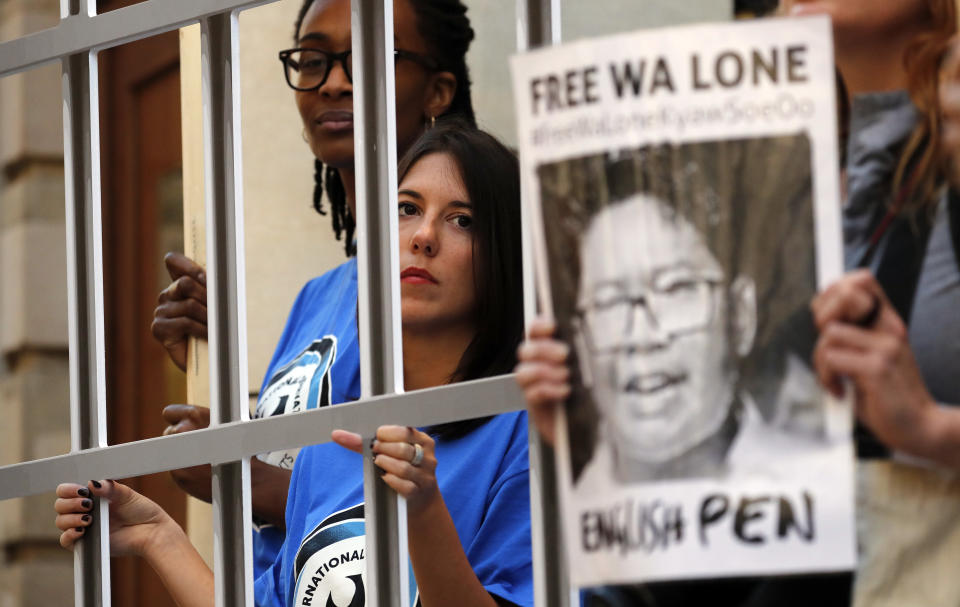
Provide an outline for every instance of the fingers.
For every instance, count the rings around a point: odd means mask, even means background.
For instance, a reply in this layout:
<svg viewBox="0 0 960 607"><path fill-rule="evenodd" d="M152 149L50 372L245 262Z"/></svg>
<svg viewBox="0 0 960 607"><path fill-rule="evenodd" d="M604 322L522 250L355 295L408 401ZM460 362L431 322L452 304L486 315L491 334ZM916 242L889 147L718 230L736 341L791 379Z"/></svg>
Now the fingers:
<svg viewBox="0 0 960 607"><path fill-rule="evenodd" d="M515 378L519 386L525 390L537 384L542 383L557 386L569 383L570 373L569 367L565 364L559 363L529 362L523 362L518 364L515 370Z"/></svg>
<svg viewBox="0 0 960 607"><path fill-rule="evenodd" d="M111 504L111 509L116 508L122 508L129 503L135 501L142 496L124 484L108 479L99 481L90 481L89 488L93 496L108 500Z"/></svg>
<svg viewBox="0 0 960 607"><path fill-rule="evenodd" d="M58 498L54 504L54 509L57 514L82 514L91 512L93 510L94 502L92 498L88 497L75 497L73 498Z"/></svg>
<svg viewBox="0 0 960 607"><path fill-rule="evenodd" d="M559 405L569 397L571 392L571 387L569 383L562 383L540 382L524 388L524 396L530 409L539 411L546 409L552 410Z"/></svg>
<svg viewBox="0 0 960 607"><path fill-rule="evenodd" d="M196 321L201 325L206 326L208 322L207 309L204 303L192 298L177 300L169 300L161 303L154 309L154 318L189 318Z"/></svg>
<svg viewBox="0 0 960 607"><path fill-rule="evenodd" d="M208 333L207 325L191 318L186 317L168 318L155 316L151 326L151 332L155 339L168 349L184 342L189 337L195 337L201 339L207 339Z"/></svg>
<svg viewBox="0 0 960 607"><path fill-rule="evenodd" d="M86 529L93 521L94 494L90 487L72 483L59 484L56 490L57 499L54 504L54 509L57 514L55 524L61 532L59 540L62 547L70 550L78 539L82 538Z"/></svg>
<svg viewBox="0 0 960 607"><path fill-rule="evenodd" d="M205 284L200 282L191 276L181 276L175 280L158 295L158 303L184 300L191 298L205 306L207 299Z"/></svg>
<svg viewBox="0 0 960 607"><path fill-rule="evenodd" d="M204 286L206 285L204 268L181 253L173 252L168 252L163 259L171 279L175 280L183 276L190 276L199 283Z"/></svg>
<svg viewBox="0 0 960 607"><path fill-rule="evenodd" d="M77 528L84 528L92 524L93 520L93 516L88 513L73 513L69 514L58 514L55 520L56 527L63 532L74 530L81 534L84 532Z"/></svg>
<svg viewBox="0 0 960 607"><path fill-rule="evenodd" d="M557 406L568 398L571 392L571 387L569 383L570 371L567 362L569 355L569 345L553 338L555 327L554 323L548 319L537 319L531 326L531 338L519 346L517 355L519 362L515 370L515 377L524 394L532 421L541 435L548 444L554 444L554 426Z"/></svg>
<svg viewBox="0 0 960 607"><path fill-rule="evenodd" d="M829 322L842 322L855 323L868 315L873 307L876 297L881 297L883 302L885 298L881 289L869 271L865 270L850 273L831 285L821 293L816 296L811 303L811 308L817 328L822 331Z"/></svg>
<svg viewBox="0 0 960 607"><path fill-rule="evenodd" d="M89 489L84 485L73 483L62 483L58 485L55 494L59 498L90 497Z"/></svg>
<svg viewBox="0 0 960 607"><path fill-rule="evenodd" d="M823 353L823 364L837 375L848 377L858 384L864 381L871 381L867 378L880 376L886 366L881 356L875 353L864 353L846 349L834 349Z"/></svg>
<svg viewBox="0 0 960 607"><path fill-rule="evenodd" d="M154 319L151 325L151 332L154 338L166 348L172 360L181 370L185 370L187 354L186 341L189 337L207 339L207 320L205 275L200 267L182 255L170 253L166 256L165 260L174 282L161 292L158 297L158 305L154 312Z"/></svg>
<svg viewBox="0 0 960 607"><path fill-rule="evenodd" d="M361 453L363 449L363 441L361 435L344 430L337 429L337 430L332 431L331 436L332 440L339 445L357 453Z"/></svg>
<svg viewBox="0 0 960 607"><path fill-rule="evenodd" d="M405 441L397 442L384 442L375 440L373 443L373 450L374 454L384 454L399 460L410 461L415 457L416 451L414 444Z"/></svg>
<svg viewBox="0 0 960 607"><path fill-rule="evenodd" d="M168 406L163 409L162 414L163 419L169 424L162 434L166 435L199 429L209 427L209 409L185 404L174 404Z"/></svg>
<svg viewBox="0 0 960 607"><path fill-rule="evenodd" d="M411 427L385 425L378 428L376 439L373 444L374 463L386 472L400 478L412 481L421 487L428 487L435 484L434 472L437 464L435 453L435 440L429 435ZM420 445L423 450L423 457L420 463L415 466L411 463L416 452L415 444Z"/></svg>
<svg viewBox="0 0 960 607"><path fill-rule="evenodd" d="M63 531L60 536L59 541L61 546L65 549L72 550L77 541L83 537L85 533L86 527L82 526L78 526L76 527L72 527Z"/></svg>
<svg viewBox="0 0 960 607"><path fill-rule="evenodd" d="M552 337L556 331L556 323L551 319L543 316L539 316L532 321L528 327L530 339L547 338Z"/></svg>
<svg viewBox="0 0 960 607"><path fill-rule="evenodd" d="M553 433L553 425L556 407L570 396L571 388L569 381L569 368L565 365L537 363L521 363L516 370L516 380L524 392L524 396L535 425L547 441L552 443Z"/></svg>
<svg viewBox="0 0 960 607"><path fill-rule="evenodd" d="M432 489L437 484L433 472L437 464L432 455L425 455L423 462L420 466L414 466L408 461L395 458L381 453L376 455L374 459L374 464L384 471L383 476L384 481L404 497L409 497L415 491L422 489Z"/></svg>
<svg viewBox="0 0 960 607"><path fill-rule="evenodd" d="M539 338L527 340L518 347L517 354L519 362L537 362L559 364L565 364L569 355L569 347L566 343L550 338Z"/></svg>
<svg viewBox="0 0 960 607"><path fill-rule="evenodd" d="M831 323L822 332L815 348L813 357L814 367L822 384L838 397L842 394L841 377L849 377L858 385L865 381L877 382L883 374L892 372L904 348L908 347L904 338L887 333L866 329L843 323Z"/></svg>
<svg viewBox="0 0 960 607"><path fill-rule="evenodd" d="M421 488L418 484L412 481L395 475L391 473L386 473L381 477L383 481L395 491L404 498L409 499Z"/></svg>
<svg viewBox="0 0 960 607"><path fill-rule="evenodd" d="M397 442L401 441L409 443L419 443L425 448L433 449L434 445L434 440L430 435L409 426L383 425L378 428L376 434L376 439L380 442Z"/></svg>

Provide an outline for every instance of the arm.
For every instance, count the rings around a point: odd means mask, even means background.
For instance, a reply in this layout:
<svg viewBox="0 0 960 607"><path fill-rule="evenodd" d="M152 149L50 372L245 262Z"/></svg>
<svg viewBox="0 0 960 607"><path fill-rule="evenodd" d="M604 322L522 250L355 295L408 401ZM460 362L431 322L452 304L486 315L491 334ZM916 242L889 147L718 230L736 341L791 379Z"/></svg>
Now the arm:
<svg viewBox="0 0 960 607"><path fill-rule="evenodd" d="M422 606L427 607L454 605L466 607L495 607L498 603L486 590L476 576L466 556L455 527L438 488L435 475L436 462L433 437L414 429L400 426L380 426L373 449L375 456L374 463L384 471L382 477L385 482L407 500L408 539L410 556L420 593ZM338 430L332 434L334 442L360 453L362 444L360 435ZM412 463L415 452L414 444L419 444L423 450L423 460L415 467Z"/></svg>
<svg viewBox="0 0 960 607"><path fill-rule="evenodd" d="M548 444L554 444L555 417L557 408L570 394L568 358L569 348L566 344L555 339L555 323L543 317L534 320L531 324L529 338L519 346L517 353L518 364L515 370L516 381L522 389L527 402L529 415L538 431Z"/></svg>
<svg viewBox="0 0 960 607"><path fill-rule="evenodd" d="M886 298L882 289L868 271L857 271L849 274L817 296L811 305L820 334L814 353L814 366L822 384L838 397L844 392L844 379L849 380L855 391L857 416L888 446L960 470L960 410L938 404L928 392L909 345L906 327ZM870 317L876 305L878 310L875 320L870 326L863 326L863 319Z"/></svg>
<svg viewBox="0 0 960 607"><path fill-rule="evenodd" d="M281 528L286 527L284 522L287 495L291 476L290 471L266 463L256 458L251 458L251 494L253 515ZM189 431L209 427L209 409L190 405L169 405L163 409L163 416L169 425L162 434L166 435ZM211 499L211 468L208 464L171 471L171 476L178 486L193 497L209 503Z"/></svg>
<svg viewBox="0 0 960 607"><path fill-rule="evenodd" d="M450 605L477 606L491 607L499 604L486 590L476 576L460 542L455 526L438 489L433 497L416 510L408 508L408 542L410 555L421 596L422 606L427 607Z"/></svg>
<svg viewBox="0 0 960 607"><path fill-rule="evenodd" d="M86 487L75 484L62 484L57 488L56 513L56 525L61 531L60 544L70 550L84 535L87 527L93 523L95 499L106 499L110 505L110 548L113 555L135 555L144 557L158 574L167 589L180 607L212 607L214 603L214 582L213 575L182 530L170 516L154 502L125 486L113 481L91 481Z"/></svg>

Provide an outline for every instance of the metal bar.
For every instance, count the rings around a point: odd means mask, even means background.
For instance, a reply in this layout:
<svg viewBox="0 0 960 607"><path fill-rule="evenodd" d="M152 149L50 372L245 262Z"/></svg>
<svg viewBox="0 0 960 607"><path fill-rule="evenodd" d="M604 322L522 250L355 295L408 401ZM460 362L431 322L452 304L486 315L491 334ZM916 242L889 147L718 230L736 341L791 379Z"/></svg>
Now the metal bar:
<svg viewBox="0 0 960 607"><path fill-rule="evenodd" d="M396 167L395 98L393 46L393 3L382 0L352 0L352 43L354 62L354 137L358 239L358 297L362 394L364 398L403 391L402 359L399 310L398 225L396 210ZM367 578L367 598L372 607L400 607L402 597L407 596L408 570L405 534L405 505L380 479L370 457L364 457L364 482Z"/></svg>
<svg viewBox="0 0 960 607"><path fill-rule="evenodd" d="M208 257L208 293L210 361L211 425L249 420L248 400L244 250L239 88L238 17L237 12L226 12L201 20L201 62L203 94L203 118ZM216 605L223 607L253 605L252 570L250 476L249 457L236 461L214 465L212 473L215 593Z"/></svg>
<svg viewBox="0 0 960 607"><path fill-rule="evenodd" d="M534 567L535 604L539 607L569 607L572 603L570 584L565 564L562 531L560 522L557 476L553 449L542 441L535 429L531 428L530 435L531 503L531 521ZM517 0L519 50L525 50L560 42L560 0ZM536 314L536 286L532 228L535 219L530 216L526 205L522 206L525 296L525 316L528 323Z"/></svg>
<svg viewBox="0 0 960 607"><path fill-rule="evenodd" d="M127 478L203 464L220 464L264 453L306 445L328 442L332 429L343 428L370 437L378 426L387 423L419 427L525 409L523 398L511 374L402 394L386 395L352 403L244 422L233 422L191 432L143 440L0 467L0 501L54 490L60 482L85 479L112 478Z"/></svg>
<svg viewBox="0 0 960 607"><path fill-rule="evenodd" d="M561 5L560 0L517 0L518 32L518 50L526 50L546 45L557 44L561 42Z"/></svg>
<svg viewBox="0 0 960 607"><path fill-rule="evenodd" d="M278 0L149 0L140 3L94 16L89 12L65 16L57 26L0 44L0 77L26 70L75 54L91 50L101 50L177 29L214 15L271 3ZM85 1L90 12L95 5L94 0L62 0L66 2L80 2L80 8Z"/></svg>
<svg viewBox="0 0 960 607"><path fill-rule="evenodd" d="M104 447L106 442L104 326L102 270L102 235L100 195L98 88L97 60L93 53L86 52L65 58L62 63L64 147L68 273L68 300L71 443L73 452ZM110 589L108 504L97 504L98 515L74 555L75 604L79 607L110 606Z"/></svg>

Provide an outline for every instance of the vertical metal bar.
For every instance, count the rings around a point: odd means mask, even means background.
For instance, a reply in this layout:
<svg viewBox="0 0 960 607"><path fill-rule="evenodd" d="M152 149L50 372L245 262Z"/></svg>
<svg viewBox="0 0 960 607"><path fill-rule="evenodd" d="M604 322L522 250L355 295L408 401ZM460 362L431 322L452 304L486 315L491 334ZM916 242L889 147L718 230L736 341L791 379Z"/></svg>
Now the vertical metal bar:
<svg viewBox="0 0 960 607"><path fill-rule="evenodd" d="M557 44L561 42L561 0L517 0L518 34L518 50L526 50L546 45Z"/></svg>
<svg viewBox="0 0 960 607"><path fill-rule="evenodd" d="M207 209L209 342L210 346L211 424L249 419L248 395L243 218L243 206L241 180L239 83L238 78L238 23L236 11L205 18L201 23L201 62L203 90L203 122L205 165L205 194ZM252 577L250 474L249 458L240 461L214 466L212 484L215 589L216 603L219 607L253 606Z"/></svg>
<svg viewBox="0 0 960 607"><path fill-rule="evenodd" d="M69 360L72 452L106 446L104 325L102 269L102 233L100 195L98 80L96 55L90 51L64 58L62 65L64 146L68 282ZM109 525L107 504L97 503L98 515L74 554L75 604L79 607L106 607L110 606Z"/></svg>
<svg viewBox="0 0 960 607"><path fill-rule="evenodd" d="M352 44L354 60L354 134L358 239L359 312L362 395L365 399L375 395L402 391L402 359L399 308L398 230L396 208L396 149L393 53L393 3L382 0L352 0ZM366 526L367 598L372 607L400 606L408 584L404 505L378 478L370 457L366 457L364 467L365 510Z"/></svg>
<svg viewBox="0 0 960 607"><path fill-rule="evenodd" d="M534 570L535 604L539 607L568 607L573 601L566 567L559 508L557 477L553 449L542 441L536 430L530 427L531 511ZM560 0L517 0L519 51L560 42ZM531 227L534 223L525 204L522 211L525 289L525 316L528 322L536 315L536 286Z"/></svg>

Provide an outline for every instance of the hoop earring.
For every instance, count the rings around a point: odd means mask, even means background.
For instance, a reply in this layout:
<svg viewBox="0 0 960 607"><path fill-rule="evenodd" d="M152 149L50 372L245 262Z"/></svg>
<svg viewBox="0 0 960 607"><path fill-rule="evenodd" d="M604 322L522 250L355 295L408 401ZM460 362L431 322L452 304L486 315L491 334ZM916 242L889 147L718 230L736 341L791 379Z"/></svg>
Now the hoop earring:
<svg viewBox="0 0 960 607"><path fill-rule="evenodd" d="M301 132L301 135L304 142L309 144L310 142L306 132L306 128L304 127Z"/></svg>
<svg viewBox="0 0 960 607"><path fill-rule="evenodd" d="M436 121L436 116L431 116L430 119L430 124L429 128L431 129L435 127Z"/></svg>

